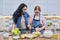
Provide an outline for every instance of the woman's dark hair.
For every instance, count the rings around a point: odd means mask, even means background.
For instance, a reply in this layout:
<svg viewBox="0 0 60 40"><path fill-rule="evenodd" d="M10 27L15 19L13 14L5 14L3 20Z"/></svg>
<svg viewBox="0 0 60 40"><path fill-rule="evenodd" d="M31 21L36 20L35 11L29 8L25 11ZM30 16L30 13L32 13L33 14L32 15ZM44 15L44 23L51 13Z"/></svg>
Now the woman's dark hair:
<svg viewBox="0 0 60 40"><path fill-rule="evenodd" d="M19 6L15 12L14 12L13 16L13 20L16 25L17 23L18 18L22 15L23 11L21 10L25 7L27 7L27 5L23 3L20 5Z"/></svg>

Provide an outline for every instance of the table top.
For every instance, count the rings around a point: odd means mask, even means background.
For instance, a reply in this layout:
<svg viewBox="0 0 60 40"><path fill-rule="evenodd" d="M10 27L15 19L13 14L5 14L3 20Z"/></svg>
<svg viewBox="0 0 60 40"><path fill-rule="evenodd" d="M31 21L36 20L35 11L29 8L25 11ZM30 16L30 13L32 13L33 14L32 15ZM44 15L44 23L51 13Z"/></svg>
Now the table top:
<svg viewBox="0 0 60 40"><path fill-rule="evenodd" d="M57 39L52 38L48 38L40 37L29 39L30 38L20 39L22 38L16 39L17 40L60 40L60 36L59 34ZM9 36L9 38L4 38L1 36L0 35L0 40L15 40L15 39L12 38L12 36Z"/></svg>
<svg viewBox="0 0 60 40"><path fill-rule="evenodd" d="M20 38L16 40L59 40L60 40L60 32L58 32L58 38L56 39L52 38L48 38L40 37L30 39L28 38L22 39ZM0 35L0 40L14 40L16 39L13 39L11 35L7 38L2 38L4 37Z"/></svg>

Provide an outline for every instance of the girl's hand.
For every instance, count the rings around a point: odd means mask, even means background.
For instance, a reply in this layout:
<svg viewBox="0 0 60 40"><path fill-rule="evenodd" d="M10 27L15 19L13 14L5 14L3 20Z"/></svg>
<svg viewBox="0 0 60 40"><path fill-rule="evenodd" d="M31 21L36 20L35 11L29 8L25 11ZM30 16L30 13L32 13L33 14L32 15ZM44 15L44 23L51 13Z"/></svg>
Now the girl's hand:
<svg viewBox="0 0 60 40"><path fill-rule="evenodd" d="M37 26L36 31L40 31L40 28L38 27Z"/></svg>
<svg viewBox="0 0 60 40"><path fill-rule="evenodd" d="M37 26L36 31L41 31L43 29L38 27Z"/></svg>

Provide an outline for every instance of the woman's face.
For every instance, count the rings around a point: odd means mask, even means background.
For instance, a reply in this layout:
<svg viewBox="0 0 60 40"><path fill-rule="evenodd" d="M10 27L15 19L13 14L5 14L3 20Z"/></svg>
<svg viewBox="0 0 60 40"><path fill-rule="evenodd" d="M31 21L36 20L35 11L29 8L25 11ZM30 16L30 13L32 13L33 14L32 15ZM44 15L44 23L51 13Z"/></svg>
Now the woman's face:
<svg viewBox="0 0 60 40"><path fill-rule="evenodd" d="M25 7L22 9L23 13L25 13L27 9L27 7Z"/></svg>

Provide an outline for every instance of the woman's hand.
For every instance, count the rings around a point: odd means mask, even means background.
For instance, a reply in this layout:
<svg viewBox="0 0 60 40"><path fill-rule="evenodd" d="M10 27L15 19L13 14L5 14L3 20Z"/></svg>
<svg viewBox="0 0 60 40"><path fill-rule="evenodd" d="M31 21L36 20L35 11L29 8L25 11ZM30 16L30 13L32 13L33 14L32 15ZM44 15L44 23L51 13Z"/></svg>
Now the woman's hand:
<svg viewBox="0 0 60 40"><path fill-rule="evenodd" d="M29 23L28 25L28 28L31 29L32 29L32 27Z"/></svg>
<svg viewBox="0 0 60 40"><path fill-rule="evenodd" d="M15 29L16 27L16 25L14 23L12 26L12 29Z"/></svg>

